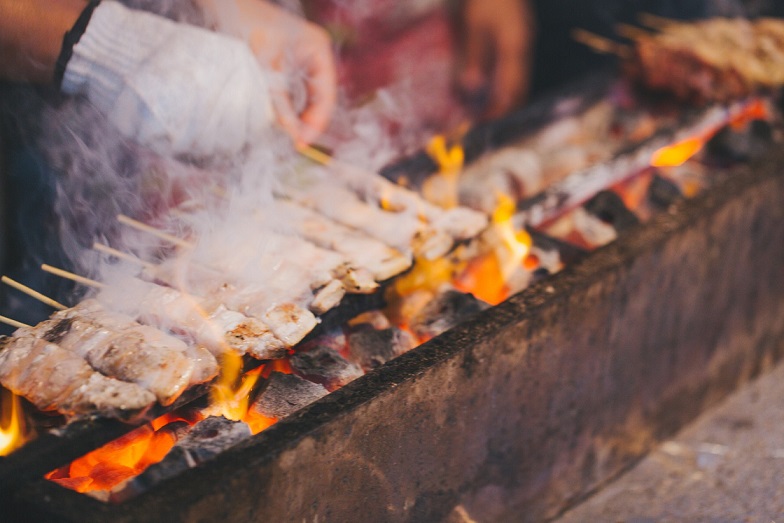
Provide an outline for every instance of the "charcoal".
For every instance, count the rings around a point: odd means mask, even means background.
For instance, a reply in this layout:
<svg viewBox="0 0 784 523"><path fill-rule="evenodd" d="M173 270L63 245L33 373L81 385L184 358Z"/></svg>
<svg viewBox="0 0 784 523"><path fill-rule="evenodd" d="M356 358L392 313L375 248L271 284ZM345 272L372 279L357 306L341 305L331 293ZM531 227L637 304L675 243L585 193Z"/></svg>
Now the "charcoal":
<svg viewBox="0 0 784 523"><path fill-rule="evenodd" d="M210 417L185 430L181 426L172 432L181 438L162 461L151 466L144 472L126 484L123 489L112 494L111 501L116 502L122 502L132 498L165 480L176 476L188 469L210 460L219 454L251 436L251 432L249 426L243 422L229 420L222 417Z"/></svg>
<svg viewBox="0 0 784 523"><path fill-rule="evenodd" d="M768 150L773 139L773 133L771 125L766 120L755 120L742 129L737 130L730 126L725 127L714 136L706 145L707 160L712 163L724 165L740 162L747 162L762 155Z"/></svg>
<svg viewBox="0 0 784 523"><path fill-rule="evenodd" d="M655 174L648 189L647 197L652 206L660 210L668 209L674 203L683 197L681 190L674 182L658 174Z"/></svg>
<svg viewBox="0 0 784 523"><path fill-rule="evenodd" d="M326 395L328 392L324 386L306 380L296 375L273 372L269 377L263 389L259 393L251 408L255 411L267 417L279 419L284 418Z"/></svg>
<svg viewBox="0 0 784 523"><path fill-rule="evenodd" d="M390 328L379 330L366 327L350 334L348 339L351 358L355 361L367 372L380 366L390 360L411 349L416 345L416 341L412 335L398 328Z"/></svg>
<svg viewBox="0 0 784 523"><path fill-rule="evenodd" d="M210 417L195 425L189 433L177 443L177 447L187 451L196 463L203 463L229 448L251 436L250 428L243 422L232 421L222 417Z"/></svg>
<svg viewBox="0 0 784 523"><path fill-rule="evenodd" d="M423 310L412 319L411 326L414 334L422 338L429 338L439 335L489 307L489 305L476 298L472 295L453 290L449 290L440 294L426 305Z"/></svg>
<svg viewBox="0 0 784 523"><path fill-rule="evenodd" d="M572 244L557 238L555 238L533 228L527 227L526 230L530 234L535 246L543 251L557 251L562 262L567 265L575 263L585 257L589 252L581 247Z"/></svg>
<svg viewBox="0 0 784 523"><path fill-rule="evenodd" d="M598 218L603 222L613 226L618 234L640 223L636 215L629 210L625 205L622 199L615 193L609 190L605 190L600 192L584 205L585 210L590 214Z"/></svg>
<svg viewBox="0 0 784 523"><path fill-rule="evenodd" d="M532 284L545 279L551 275L551 273L548 269L544 268L537 268L533 273Z"/></svg>
<svg viewBox="0 0 784 523"><path fill-rule="evenodd" d="M333 347L326 344L317 343L306 350L297 351L290 359L290 363L296 374L312 382L320 384L330 391L336 390L364 374L358 365L347 360Z"/></svg>

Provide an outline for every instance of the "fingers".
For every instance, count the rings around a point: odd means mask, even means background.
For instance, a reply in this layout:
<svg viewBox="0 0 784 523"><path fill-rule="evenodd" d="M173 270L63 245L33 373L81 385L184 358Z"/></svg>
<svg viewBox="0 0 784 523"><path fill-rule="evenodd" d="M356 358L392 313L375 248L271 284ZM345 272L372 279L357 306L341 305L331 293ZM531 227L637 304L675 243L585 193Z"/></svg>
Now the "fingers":
<svg viewBox="0 0 784 523"><path fill-rule="evenodd" d="M462 64L458 78L458 84L465 99L477 113L486 118L498 117L523 102L528 91L534 26L529 0L466 0L464 14L464 29L462 51Z"/></svg>
<svg viewBox="0 0 784 523"><path fill-rule="evenodd" d="M335 61L332 51L330 41L326 34L322 37L320 32L314 41L315 47L306 64L306 83L308 99L306 107L299 116L300 130L295 139L307 144L312 143L326 128L329 122L336 103L337 95L337 77Z"/></svg>
<svg viewBox="0 0 784 523"><path fill-rule="evenodd" d="M530 60L528 56L529 50L525 44L525 40L518 35L508 36L500 35L495 44L496 54L492 82L491 100L486 112L486 116L492 118L498 117L508 112L525 101L529 85L529 69L528 64Z"/></svg>

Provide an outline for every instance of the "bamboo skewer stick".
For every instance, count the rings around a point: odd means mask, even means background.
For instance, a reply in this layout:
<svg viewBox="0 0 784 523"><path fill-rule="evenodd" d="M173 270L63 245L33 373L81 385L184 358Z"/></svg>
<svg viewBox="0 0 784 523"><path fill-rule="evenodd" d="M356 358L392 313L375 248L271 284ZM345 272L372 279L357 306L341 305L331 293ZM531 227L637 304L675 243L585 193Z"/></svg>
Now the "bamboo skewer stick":
<svg viewBox="0 0 784 523"><path fill-rule="evenodd" d="M571 34L573 39L589 47L595 51L600 53L616 55L622 58L631 58L631 48L615 41L582 29L574 29Z"/></svg>
<svg viewBox="0 0 784 523"><path fill-rule="evenodd" d="M680 23L680 21L659 16L648 13L641 13L638 17L639 21L644 25L652 29L659 30L663 30L670 26L675 24Z"/></svg>
<svg viewBox="0 0 784 523"><path fill-rule="evenodd" d="M635 26L629 24L621 23L615 26L616 31L618 35L632 40L637 40L643 38L647 38L653 35L650 32Z"/></svg>
<svg viewBox="0 0 784 523"><path fill-rule="evenodd" d="M297 151L303 156L316 163L326 166L330 165L333 161L333 158L329 155L314 147L306 144L298 144L296 147Z"/></svg>
<svg viewBox="0 0 784 523"><path fill-rule="evenodd" d="M68 309L66 306L32 289L6 276L1 276L0 281L14 288L43 303L57 309L62 310Z"/></svg>
<svg viewBox="0 0 784 523"><path fill-rule="evenodd" d="M30 328L31 326L27 324L20 322L4 316L0 315L0 323L2 323L15 328Z"/></svg>
<svg viewBox="0 0 784 523"><path fill-rule="evenodd" d="M123 260L142 266L147 269L151 269L155 267L155 265L130 254L118 250L103 244L97 242L92 245L93 250L116 257Z"/></svg>
<svg viewBox="0 0 784 523"><path fill-rule="evenodd" d="M105 284L92 279L87 278L46 264L42 264L41 269L49 273L57 276L66 279L91 287L99 289L104 288Z"/></svg>
<svg viewBox="0 0 784 523"><path fill-rule="evenodd" d="M127 216L121 214L117 216L119 222L142 232L150 234L168 242L183 248L192 248L193 246L190 242L164 232L158 229L133 219Z"/></svg>

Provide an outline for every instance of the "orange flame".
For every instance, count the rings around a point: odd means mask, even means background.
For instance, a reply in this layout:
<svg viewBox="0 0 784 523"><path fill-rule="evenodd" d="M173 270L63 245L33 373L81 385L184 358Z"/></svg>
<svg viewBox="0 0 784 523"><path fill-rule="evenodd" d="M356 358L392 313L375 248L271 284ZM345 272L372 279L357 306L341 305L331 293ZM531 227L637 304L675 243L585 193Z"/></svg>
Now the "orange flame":
<svg viewBox="0 0 784 523"><path fill-rule="evenodd" d="M150 466L164 459L176 442L176 437L170 432L161 429L174 421L184 421L192 425L203 418L200 416L190 419L173 415L166 415L123 436L93 451L65 466L46 474L45 478L77 492L110 491L122 483L140 474Z"/></svg>
<svg viewBox="0 0 784 523"><path fill-rule="evenodd" d="M221 415L228 419L236 421L242 420L248 411L251 393L261 374L263 366L242 375L243 365L242 355L232 352L226 352L221 358L221 373L211 392L212 405L210 411L215 415Z"/></svg>
<svg viewBox="0 0 784 523"><path fill-rule="evenodd" d="M654 153L651 162L652 167L677 167L682 165L700 151L706 142L704 137L690 138L674 144L661 148Z"/></svg>
<svg viewBox="0 0 784 523"><path fill-rule="evenodd" d="M662 148L653 153L650 166L657 167L677 167L682 165L703 149L704 145L726 124L736 129L741 128L753 120L770 118L770 110L762 99L754 99L746 105L722 124L700 136L691 137L671 145Z"/></svg>
<svg viewBox="0 0 784 523"><path fill-rule="evenodd" d="M533 258L529 261L533 240L526 230L516 231L512 221L515 211L515 204L513 199L507 195L498 193L498 207L493 213L491 232L495 237L493 251L471 261L466 269L455 282L455 287L464 292L470 292L480 299L493 305L497 304L508 298L510 291L508 283L511 278L521 267L527 270L534 270L538 264L538 259Z"/></svg>
<svg viewBox="0 0 784 523"><path fill-rule="evenodd" d="M0 420L0 456L6 456L24 444L30 437L28 431L19 397L11 392L3 388L0 391L1 396L0 400L2 417Z"/></svg>
<svg viewBox="0 0 784 523"><path fill-rule="evenodd" d="M455 208L458 204L458 176L463 167L465 160L464 149L459 145L449 145L446 137L442 135L437 135L430 142L426 148L427 152L439 167L439 174L431 177L423 184L423 193L426 199L444 208Z"/></svg>

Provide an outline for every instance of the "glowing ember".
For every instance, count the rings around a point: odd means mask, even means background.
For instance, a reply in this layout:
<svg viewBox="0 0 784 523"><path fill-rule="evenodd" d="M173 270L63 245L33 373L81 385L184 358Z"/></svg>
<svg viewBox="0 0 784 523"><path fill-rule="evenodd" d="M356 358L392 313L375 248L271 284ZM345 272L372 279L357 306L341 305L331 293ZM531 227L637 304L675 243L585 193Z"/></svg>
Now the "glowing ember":
<svg viewBox="0 0 784 523"><path fill-rule="evenodd" d="M18 396L5 389L0 389L1 399L0 438L0 456L4 456L9 454L21 446L29 439L29 435L26 430L26 425L22 408Z"/></svg>
<svg viewBox="0 0 784 523"><path fill-rule="evenodd" d="M691 138L680 142L660 149L654 153L650 164L655 167L677 167L682 165L700 151L706 142L705 138Z"/></svg>
<svg viewBox="0 0 784 523"><path fill-rule="evenodd" d="M508 297L509 291L508 287L501 277L501 269L497 257L493 254L487 254L471 261L466 270L455 282L455 288L462 292L471 293L477 298L492 305L500 303Z"/></svg>
<svg viewBox="0 0 784 523"><path fill-rule="evenodd" d="M176 437L165 428L175 421L184 421L191 425L201 420L201 415L191 419L167 415L139 428L76 460L70 464L46 474L45 478L77 492L109 491L126 481L140 474L150 466L161 461L169 452L176 443Z"/></svg>
<svg viewBox="0 0 784 523"><path fill-rule="evenodd" d="M721 127L717 127L700 136L695 136L657 150L652 156L651 163L652 167L679 167L698 153ZM749 102L737 114L732 117L728 123L735 128L741 128L753 120L760 119L766 119L770 117L770 111L762 100L757 99Z"/></svg>

